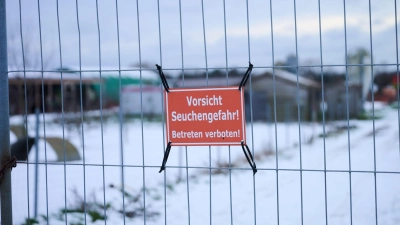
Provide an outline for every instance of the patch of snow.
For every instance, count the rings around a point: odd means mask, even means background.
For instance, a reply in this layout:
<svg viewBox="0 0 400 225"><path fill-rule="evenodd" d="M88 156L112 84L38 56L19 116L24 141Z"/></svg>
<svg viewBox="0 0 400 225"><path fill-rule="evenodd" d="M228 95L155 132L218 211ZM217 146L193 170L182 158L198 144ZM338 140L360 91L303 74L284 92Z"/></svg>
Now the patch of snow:
<svg viewBox="0 0 400 225"><path fill-rule="evenodd" d="M83 130L77 125L46 123L46 135L64 137L78 147L83 160L64 163L55 163L51 148L40 143L39 161L48 163L39 165L39 215L54 214L66 206L70 208L75 201L72 192L74 188L82 197L86 192L86 198L93 196L101 203L111 203L116 208L122 206L122 194L109 188L109 184L122 186L121 163L123 159L125 189L139 193L143 187L154 189L159 197L155 199L146 194L146 206L159 212L160 216L147 220L145 224L164 224L166 219L167 224L188 224L190 218L190 224L229 224L232 219L234 224L268 224L289 224L301 224L302 217L305 224L324 224L326 217L329 224L350 224L350 219L355 224L375 224L375 169L380 172L376 174L378 224L399 224L400 188L399 127L397 110L385 108L375 102L375 106L385 109L383 119L364 121L349 120L354 129L345 129L335 135L322 138L317 136L332 130L337 126L348 121L329 122L324 125L315 123L261 123L247 124L247 143L256 156L258 172L254 177L240 147L172 147L165 172L158 173L166 145L164 141L164 125L159 122L142 121L138 119L124 120L122 124L112 119L94 123L83 123ZM16 224L20 224L29 214L33 218L35 165L19 163L12 171L13 203L13 212ZM107 210L109 224L123 224L122 216ZM34 137L34 116L28 116L28 132ZM219 165L229 165L230 161L233 165L233 170L220 169L221 174L214 174ZM127 219L127 223L143 223L143 216L133 219ZM46 114L46 122L60 115ZM35 154L31 151L28 162L34 162ZM14 117L10 123L18 123L22 119ZM44 136L44 126L41 122L40 136ZM53 218L51 224L64 223ZM69 215L68 221L74 221L73 216ZM94 224L104 224L103 220ZM213 167L211 176L209 166ZM121 145L124 151L121 157Z"/></svg>

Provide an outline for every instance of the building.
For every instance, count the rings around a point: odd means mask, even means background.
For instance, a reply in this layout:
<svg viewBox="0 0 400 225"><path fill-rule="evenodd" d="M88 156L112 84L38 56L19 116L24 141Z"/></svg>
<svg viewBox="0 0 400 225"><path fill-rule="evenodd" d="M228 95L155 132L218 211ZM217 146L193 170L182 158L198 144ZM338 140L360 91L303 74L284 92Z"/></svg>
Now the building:
<svg viewBox="0 0 400 225"><path fill-rule="evenodd" d="M124 114L137 115L144 114L142 115L148 116L161 115L163 111L163 90L160 85L127 85L122 88L122 93L120 106Z"/></svg>
<svg viewBox="0 0 400 225"><path fill-rule="evenodd" d="M49 113L62 111L67 112L79 111L81 106L81 98L82 100L83 110L97 109L99 105L99 100L94 91L93 86L95 84L99 84L103 81L92 74L64 72L45 72L41 73L35 72L28 72L24 73L9 73L9 96L10 114L13 115L17 114L34 113L36 108Z"/></svg>
<svg viewBox="0 0 400 225"><path fill-rule="evenodd" d="M361 85L353 84L349 84L346 90L346 81L337 81L337 82L324 86L324 99L326 104L325 111L325 116L326 120L340 120L347 119L347 108L349 113L349 117L352 118L356 117L360 113L362 102L362 96Z"/></svg>
<svg viewBox="0 0 400 225"><path fill-rule="evenodd" d="M256 121L274 121L274 96L276 96L276 105L277 121L293 121L298 119L298 100L300 106L301 114L300 112L301 120L311 120L317 109L320 86L317 82L303 77L299 77L297 82L297 75L281 70L274 70L274 74L270 71L258 75L253 73L251 77L252 88L250 93L250 79L247 83L245 89L245 95L246 119ZM242 76L229 76L228 79L224 76L211 76L207 79L204 77L190 76L186 76L184 80L180 78L169 81L175 87L187 87L228 86L238 86L243 78ZM297 88L297 83L299 84Z"/></svg>
<svg viewBox="0 0 400 225"><path fill-rule="evenodd" d="M144 71L140 72L138 69L126 70L120 72L114 69L104 69L100 74L99 69L86 68L80 72L77 70L63 69L59 71L38 73L39 72L13 73L9 73L10 112L11 115L29 113L34 113L36 108L43 112L43 106L46 113L57 112L79 112L81 109L81 101L83 111L100 109L100 99L102 102L102 108L105 109L116 106L120 104L119 96L124 87L130 85L159 85L160 81L158 75L153 71ZM134 104L140 104L136 101Z"/></svg>
<svg viewBox="0 0 400 225"><path fill-rule="evenodd" d="M317 112L318 98L320 87L319 83L314 81L283 70L277 70L265 72L263 74L253 77L252 84L252 101L253 120L266 120L271 122L275 120L275 108L277 121L297 121L300 115L300 120L305 121L314 120ZM246 96L246 111L250 111L250 104L248 103L250 100L250 93L247 91ZM297 112L300 108L300 114ZM276 108L274 107L276 103Z"/></svg>

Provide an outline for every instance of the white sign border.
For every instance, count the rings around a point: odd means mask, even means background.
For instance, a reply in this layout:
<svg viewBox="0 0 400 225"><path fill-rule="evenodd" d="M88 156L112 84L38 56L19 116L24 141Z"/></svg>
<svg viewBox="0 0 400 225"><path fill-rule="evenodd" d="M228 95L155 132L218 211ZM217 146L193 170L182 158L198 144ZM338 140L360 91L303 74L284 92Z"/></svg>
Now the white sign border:
<svg viewBox="0 0 400 225"><path fill-rule="evenodd" d="M193 143L171 142L171 146L217 146L236 145L240 145L243 143L241 142L209 142ZM169 89L169 92L181 92L196 91L219 90L238 90L240 86L231 86L229 87L218 87L196 88L177 88ZM244 88L240 90L241 94L241 98L242 120L243 142L246 143L246 128L245 124L246 122L244 104ZM168 144L170 141L170 137L168 129L169 129L169 124L168 97L168 93L164 90L166 114L166 139Z"/></svg>

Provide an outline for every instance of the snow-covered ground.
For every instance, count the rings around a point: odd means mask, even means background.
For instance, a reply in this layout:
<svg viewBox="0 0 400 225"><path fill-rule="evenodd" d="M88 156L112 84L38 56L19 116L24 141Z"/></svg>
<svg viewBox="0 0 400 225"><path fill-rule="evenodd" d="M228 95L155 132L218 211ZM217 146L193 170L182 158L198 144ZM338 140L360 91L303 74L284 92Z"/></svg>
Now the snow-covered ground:
<svg viewBox="0 0 400 225"><path fill-rule="evenodd" d="M54 123L45 123L46 136L63 136L77 146L84 160L58 164L54 163L56 156L50 146L41 141L39 145L39 162L45 162L47 153L48 166L41 164L39 168L38 215L50 215L50 224L65 223L56 219L56 214L65 207L72 208L79 202L76 193L83 198L85 192L87 201L95 199L101 203L110 203L112 209L107 210L108 224L123 224L123 218L117 212L122 206L122 194L109 186L122 187L121 165L121 142L123 149L124 181L126 191L139 194L144 186L147 191L145 197L141 196L139 202L145 202L148 215L155 211L160 214L146 220L146 224L197 224L274 224L305 224L326 224L339 224L375 224L375 210L379 224L400 224L400 171L399 122L397 110L381 107L379 113L384 116L379 120L348 121L352 129L335 129L335 127L347 127L347 121L330 122L325 124L301 123L261 123L247 124L247 142L255 154L258 171L254 177L240 147L172 147L165 173L158 173L165 147L162 123L135 119L123 122L121 130L117 119L110 119L100 123L84 123L83 133L77 126L64 126ZM14 223L21 224L28 215L33 218L35 193L34 188L35 166L20 163L12 171L13 205ZM35 135L35 119L30 115L28 127L30 136ZM132 219L126 218L127 223L143 224L143 215ZM77 220L76 214L68 214L68 224ZM20 124L21 118L11 118L11 124ZM213 169L210 176L209 166L216 168L222 164L222 170ZM46 115L46 122L54 119L56 115ZM29 162L34 162L35 154L31 150ZM231 173L226 168L230 160L233 166ZM40 136L44 136L44 126L41 122ZM91 223L91 217L87 215L87 223ZM323 138L323 129L329 136ZM11 134L11 143L17 138ZM95 224L105 224L101 219ZM130 197L125 197L126 204Z"/></svg>

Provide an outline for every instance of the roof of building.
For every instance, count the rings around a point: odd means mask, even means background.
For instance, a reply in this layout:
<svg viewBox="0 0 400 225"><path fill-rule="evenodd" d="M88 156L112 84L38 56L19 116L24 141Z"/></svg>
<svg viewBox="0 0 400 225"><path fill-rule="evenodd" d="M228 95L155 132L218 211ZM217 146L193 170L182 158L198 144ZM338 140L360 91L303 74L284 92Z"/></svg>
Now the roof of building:
<svg viewBox="0 0 400 225"><path fill-rule="evenodd" d="M187 88L198 87L205 87L210 86L214 87L221 86L219 87L228 86L235 86L239 85L239 84L242 79L242 77L236 76L232 76L228 77L228 79L225 77L211 77L213 76L208 77L208 79L202 76L200 77L190 76L186 76L184 79L180 78L173 79L169 79L172 84L173 87L183 87Z"/></svg>
<svg viewBox="0 0 400 225"><path fill-rule="evenodd" d="M210 76L207 80L205 77L195 77L187 76L183 81L182 78L170 79L173 84L173 86L178 87L195 87L218 86L227 86L227 84L231 86L235 86L239 85L243 77L241 76L229 76L228 79L225 77L214 77ZM315 88L320 88L320 84L313 80L300 76L297 78L296 74L291 73L283 70L276 69L272 75L272 71L266 71L261 74L252 74L252 82L258 81L265 78L271 78L274 74L276 79L296 85L298 81L298 83L302 86L310 87Z"/></svg>
<svg viewBox="0 0 400 225"><path fill-rule="evenodd" d="M293 84L297 85L297 83L300 85L308 87L316 88L320 88L321 85L317 82L313 80L300 76L296 76L298 75L283 70L277 69L276 69L272 72L273 71L268 71L260 75L254 77L252 81L256 81L267 77L269 78L275 76L276 79Z"/></svg>
<svg viewBox="0 0 400 225"><path fill-rule="evenodd" d="M61 71L53 70L50 72L10 72L8 75L10 82L19 82L15 80L21 80L26 79L28 82L33 80L37 81L42 79L47 82L60 82L62 77L63 81L76 82L76 83L81 81L86 83L89 82L99 82L101 79L109 77L114 77L118 78L120 74L122 78L126 78L150 80L157 81L159 80L158 74L153 71L149 70L142 70L140 73L140 69L119 70L114 68L102 68L100 73L100 68L82 68L82 70L76 69L66 69Z"/></svg>

